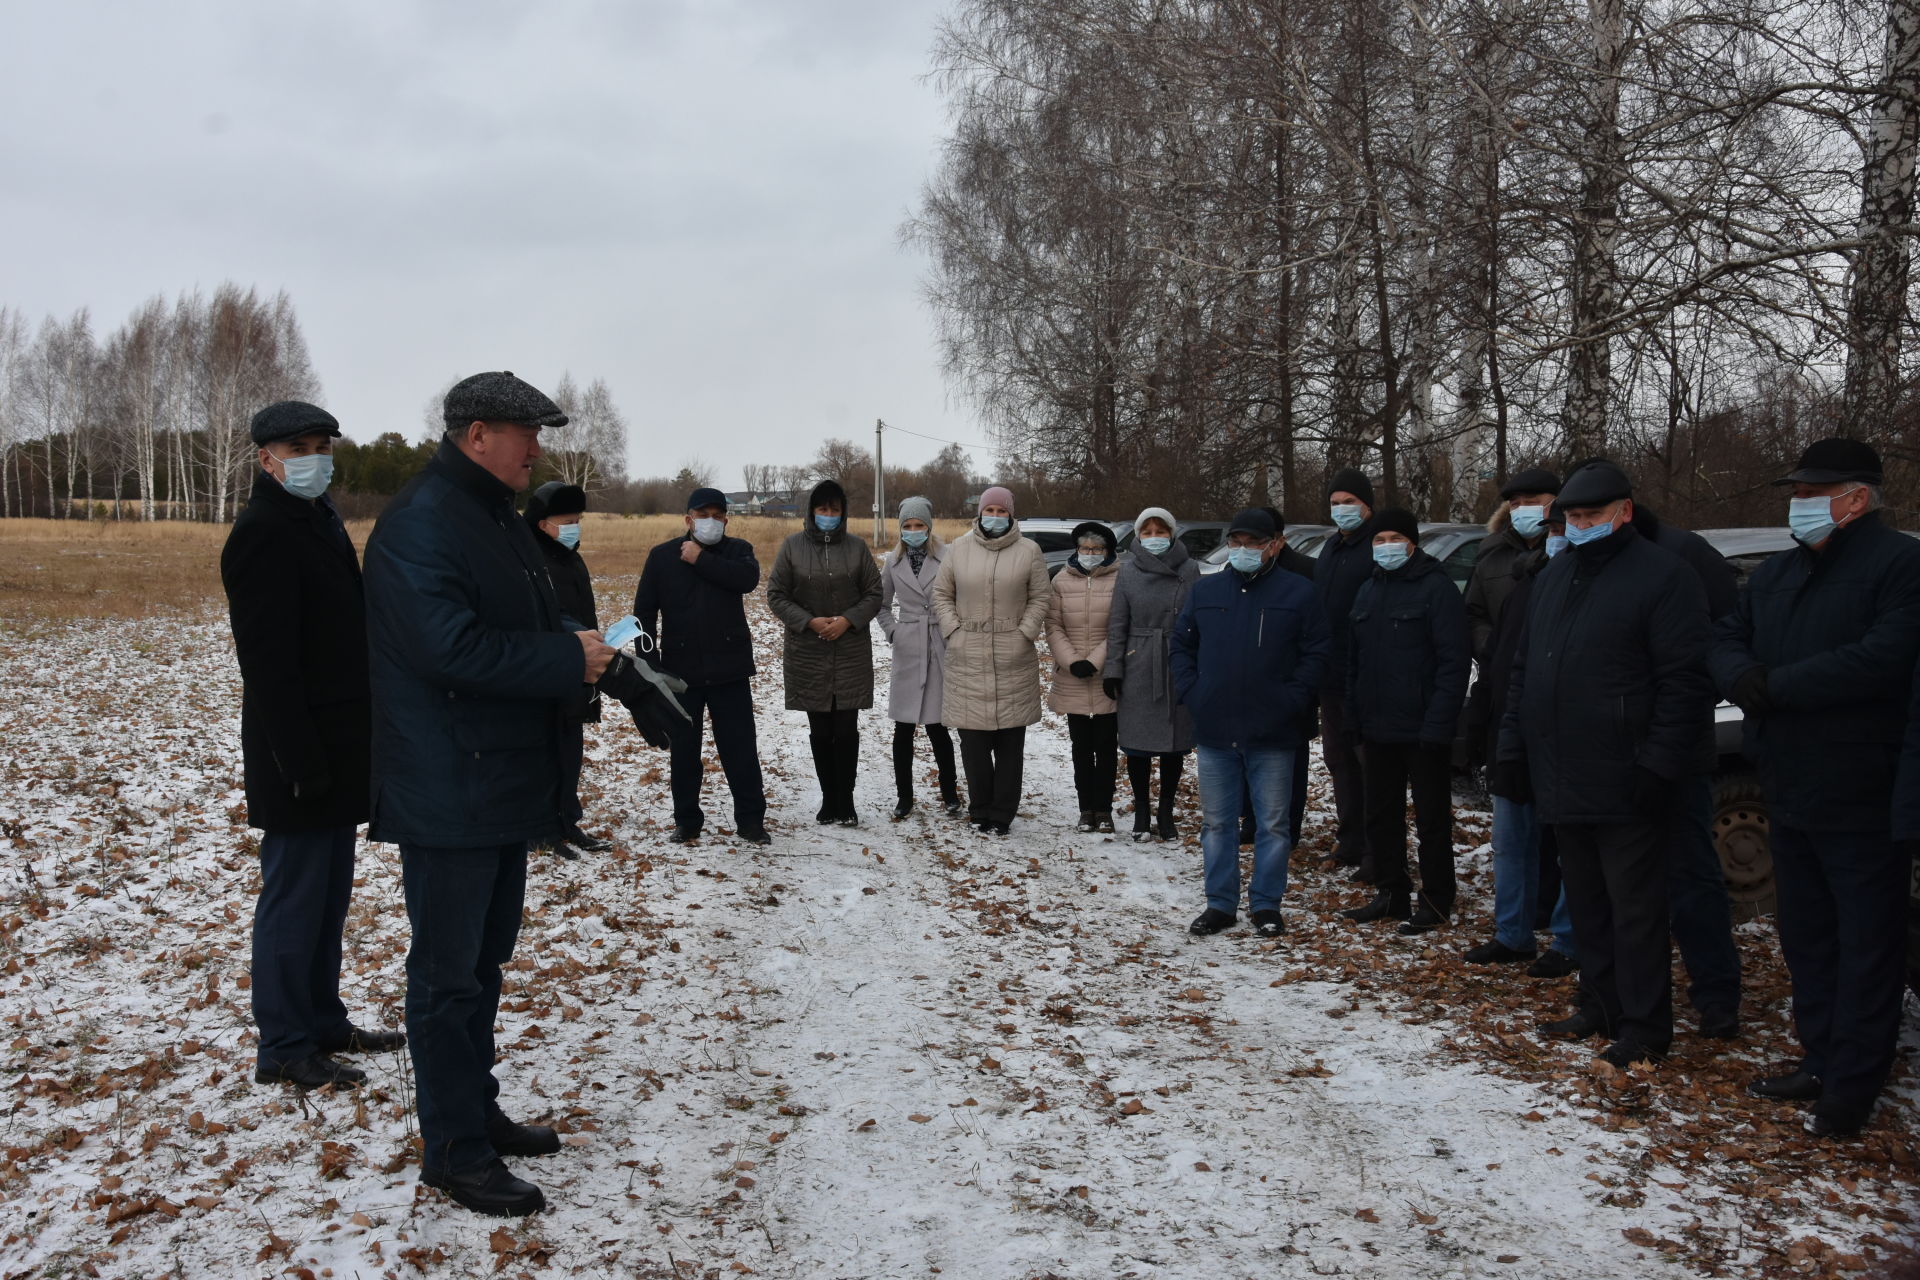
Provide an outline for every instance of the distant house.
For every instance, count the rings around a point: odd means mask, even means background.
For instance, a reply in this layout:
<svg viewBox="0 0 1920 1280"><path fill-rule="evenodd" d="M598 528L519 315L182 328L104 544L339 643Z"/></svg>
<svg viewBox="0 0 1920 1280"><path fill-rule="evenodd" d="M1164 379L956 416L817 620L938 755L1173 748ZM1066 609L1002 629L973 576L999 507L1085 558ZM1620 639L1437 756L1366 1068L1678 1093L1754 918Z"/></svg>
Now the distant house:
<svg viewBox="0 0 1920 1280"><path fill-rule="evenodd" d="M963 507L964 512L970 517L974 515L978 510L981 494L975 494L966 498Z"/></svg>
<svg viewBox="0 0 1920 1280"><path fill-rule="evenodd" d="M738 491L725 493L728 515L752 515L761 513L761 506L758 497L750 491Z"/></svg>

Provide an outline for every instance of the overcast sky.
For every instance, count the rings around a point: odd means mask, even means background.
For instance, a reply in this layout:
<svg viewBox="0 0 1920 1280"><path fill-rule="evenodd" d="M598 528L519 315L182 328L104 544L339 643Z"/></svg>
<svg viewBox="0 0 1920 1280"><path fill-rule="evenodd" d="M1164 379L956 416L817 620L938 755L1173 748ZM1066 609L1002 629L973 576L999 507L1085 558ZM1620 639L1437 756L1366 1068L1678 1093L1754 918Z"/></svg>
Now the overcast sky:
<svg viewBox="0 0 1920 1280"><path fill-rule="evenodd" d="M940 378L930 316L919 294L925 259L898 244L898 229L932 170L945 119L937 89L922 80L942 0L606 0L602 3L400 2L110 4L70 0L0 8L0 224L7 231L0 299L35 318L90 306L98 334L117 326L142 299L231 280L294 298L329 407L360 440L390 429L417 438L428 399L457 375L506 367L550 391L563 369L606 380L630 422L634 474L670 473L697 455L732 489L744 462L804 462L828 435L871 443L874 418L936 436L978 442L983 428ZM889 435L888 462L922 463L941 446Z"/></svg>

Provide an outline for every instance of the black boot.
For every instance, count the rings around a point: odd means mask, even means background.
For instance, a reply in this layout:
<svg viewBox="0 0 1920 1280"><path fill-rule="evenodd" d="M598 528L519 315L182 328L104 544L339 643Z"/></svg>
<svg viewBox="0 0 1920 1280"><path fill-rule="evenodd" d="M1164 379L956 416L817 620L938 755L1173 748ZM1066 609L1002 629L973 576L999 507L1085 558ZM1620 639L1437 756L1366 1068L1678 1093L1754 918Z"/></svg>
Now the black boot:
<svg viewBox="0 0 1920 1280"><path fill-rule="evenodd" d="M1160 757L1160 793L1157 812L1157 827L1160 838L1164 841L1177 841L1179 834L1174 820L1175 804L1179 783L1183 769L1184 756L1169 753Z"/></svg>
<svg viewBox="0 0 1920 1280"><path fill-rule="evenodd" d="M816 814L816 822L826 825L837 820L838 815L835 807L837 791L835 778L837 758L830 740L825 739L816 733L809 733L809 739L816 775L822 794L821 806Z"/></svg>
<svg viewBox="0 0 1920 1280"><path fill-rule="evenodd" d="M1132 837L1136 842L1144 842L1152 839L1152 814L1151 791L1154 758L1149 756L1127 756L1128 778L1134 798Z"/></svg>
<svg viewBox="0 0 1920 1280"><path fill-rule="evenodd" d="M545 1199L538 1187L515 1176L502 1160L497 1158L478 1169L458 1174L421 1170L420 1184L440 1190L461 1205L481 1214L505 1217L529 1215L545 1208Z"/></svg>
<svg viewBox="0 0 1920 1280"><path fill-rule="evenodd" d="M837 779L838 787L838 822L844 826L858 826L858 819L855 798L855 787L858 769L860 742L857 729L837 741L838 757Z"/></svg>
<svg viewBox="0 0 1920 1280"><path fill-rule="evenodd" d="M897 800L896 804L892 810L891 816L894 821L900 821L910 814L913 808L914 802L910 794L902 794Z"/></svg>
<svg viewBox="0 0 1920 1280"><path fill-rule="evenodd" d="M495 1111L487 1119L487 1138L498 1156L536 1157L554 1154L560 1150L561 1144L557 1132L549 1126L516 1124L501 1112Z"/></svg>
<svg viewBox="0 0 1920 1280"><path fill-rule="evenodd" d="M575 848L588 853L606 852L614 847L611 841L587 833L578 824L569 827L563 837L565 842Z"/></svg>
<svg viewBox="0 0 1920 1280"><path fill-rule="evenodd" d="M365 1082L367 1074L359 1069L339 1062L320 1052L274 1066L258 1065L255 1072L256 1083L288 1083L304 1090L332 1086L337 1089L356 1088Z"/></svg>
<svg viewBox="0 0 1920 1280"><path fill-rule="evenodd" d="M1409 897L1405 893L1397 894L1381 891L1365 905L1344 910L1338 914L1357 923L1366 923L1385 919L1408 920L1411 914Z"/></svg>

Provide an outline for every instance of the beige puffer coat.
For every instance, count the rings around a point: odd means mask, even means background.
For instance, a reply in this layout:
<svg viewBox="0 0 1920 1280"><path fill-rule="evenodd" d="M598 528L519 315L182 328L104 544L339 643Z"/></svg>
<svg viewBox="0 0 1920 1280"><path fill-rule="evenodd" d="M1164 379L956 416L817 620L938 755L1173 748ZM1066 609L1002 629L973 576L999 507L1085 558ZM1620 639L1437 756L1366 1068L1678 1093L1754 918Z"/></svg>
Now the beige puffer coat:
<svg viewBox="0 0 1920 1280"><path fill-rule="evenodd" d="M1103 694L1102 684L1107 654L1108 627L1119 565L1116 560L1085 574L1069 563L1053 579L1047 621L1048 644L1054 667L1048 706L1059 714L1102 715L1116 712L1116 703ZM1078 660L1090 661L1096 669L1094 676L1083 678L1070 674L1069 667Z"/></svg>
<svg viewBox="0 0 1920 1280"><path fill-rule="evenodd" d="M957 729L991 730L1031 725L1042 718L1037 642L1042 634L1051 593L1044 559L1037 544L1021 535L1017 521L1001 536L986 538L977 527L950 545L933 588L933 609L947 643L942 718L947 726Z"/></svg>

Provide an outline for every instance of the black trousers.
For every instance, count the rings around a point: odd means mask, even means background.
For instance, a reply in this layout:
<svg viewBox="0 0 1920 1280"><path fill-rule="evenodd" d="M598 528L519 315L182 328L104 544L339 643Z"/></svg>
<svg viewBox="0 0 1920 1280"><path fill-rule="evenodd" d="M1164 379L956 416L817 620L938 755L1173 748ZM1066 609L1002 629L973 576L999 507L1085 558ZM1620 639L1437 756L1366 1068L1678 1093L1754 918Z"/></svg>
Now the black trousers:
<svg viewBox="0 0 1920 1280"><path fill-rule="evenodd" d="M351 826L307 831L267 831L260 842L262 884L254 915L251 954L251 1006L259 1037L257 1056L260 1066L276 1067L323 1050L329 1044L346 1040L349 1016L339 994L343 926L351 897L355 860L356 828Z"/></svg>
<svg viewBox="0 0 1920 1280"><path fill-rule="evenodd" d="M414 1070L424 1169L435 1173L472 1171L496 1158L487 1134L488 1121L500 1118L493 1029L498 1010L503 966L512 956L523 913L527 848L525 843L451 850L401 844L403 886L412 935L407 961L406 1023Z"/></svg>
<svg viewBox="0 0 1920 1280"><path fill-rule="evenodd" d="M584 723L570 720L562 731L562 773L561 794L568 807L563 815L570 823L577 826L585 813L579 797L579 784L584 762Z"/></svg>
<svg viewBox="0 0 1920 1280"><path fill-rule="evenodd" d="M968 787L969 821L1011 826L1022 794L1022 784L1025 726L994 730L959 729L961 757Z"/></svg>
<svg viewBox="0 0 1920 1280"><path fill-rule="evenodd" d="M1344 692L1324 689L1321 694L1322 724L1322 754L1332 782L1337 818L1336 858L1344 865L1357 865L1369 854L1364 763L1359 747L1358 727L1352 720Z"/></svg>
<svg viewBox="0 0 1920 1280"><path fill-rule="evenodd" d="M817 817L824 821L856 817L854 794L858 766L859 744L858 711L849 709L818 713L808 713L810 744L822 793L822 806Z"/></svg>
<svg viewBox="0 0 1920 1280"><path fill-rule="evenodd" d="M924 726L935 759L939 790L943 803L955 803L958 799L956 780L954 744L949 730L938 722ZM918 726L911 722L895 721L892 748L897 797L902 802L909 802L914 795L913 776L914 740Z"/></svg>
<svg viewBox="0 0 1920 1280"><path fill-rule="evenodd" d="M1411 901L1413 888L1409 874L1405 817L1408 791L1412 791L1420 873L1419 901L1444 917L1451 914L1456 894L1450 778L1450 748L1411 743L1369 743L1364 744L1367 847L1374 866L1376 890Z"/></svg>
<svg viewBox="0 0 1920 1280"><path fill-rule="evenodd" d="M1581 964L1579 984L1582 1008L1601 1019L1612 1040L1631 1040L1664 1055L1672 1040L1672 985L1665 827L1669 818L1625 824L1555 824L1561 870Z"/></svg>
<svg viewBox="0 0 1920 1280"><path fill-rule="evenodd" d="M1094 715L1066 715L1078 805L1080 812L1107 814L1112 810L1116 784L1117 746L1117 712Z"/></svg>
<svg viewBox="0 0 1920 1280"><path fill-rule="evenodd" d="M715 685L689 688L679 696L693 722L673 735L669 749L674 824L697 832L704 827L704 814L700 800L704 775L702 741L705 719L711 718L714 744L732 795L736 830L763 827L767 807L761 766L757 752L757 738L750 682L746 679Z"/></svg>
<svg viewBox="0 0 1920 1280"><path fill-rule="evenodd" d="M1129 754L1127 758L1128 777L1134 797L1134 831L1150 830L1150 815L1156 811L1152 801L1152 782L1155 761L1159 763L1160 789L1157 812L1162 819L1172 819L1178 787L1183 772L1185 755L1177 753L1168 753L1157 756Z"/></svg>

